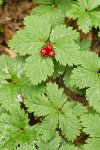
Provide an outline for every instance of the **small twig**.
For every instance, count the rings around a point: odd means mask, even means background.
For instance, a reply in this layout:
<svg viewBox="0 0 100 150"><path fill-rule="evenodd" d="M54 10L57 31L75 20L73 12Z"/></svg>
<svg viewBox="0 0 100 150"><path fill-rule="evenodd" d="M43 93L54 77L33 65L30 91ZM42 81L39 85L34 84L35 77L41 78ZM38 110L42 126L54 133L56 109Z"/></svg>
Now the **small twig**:
<svg viewBox="0 0 100 150"><path fill-rule="evenodd" d="M18 55L16 53L11 50L7 48L5 48L5 50L11 58L14 58Z"/></svg>
<svg viewBox="0 0 100 150"><path fill-rule="evenodd" d="M90 30L88 34L88 38L91 43L93 39L93 37L92 30Z"/></svg>

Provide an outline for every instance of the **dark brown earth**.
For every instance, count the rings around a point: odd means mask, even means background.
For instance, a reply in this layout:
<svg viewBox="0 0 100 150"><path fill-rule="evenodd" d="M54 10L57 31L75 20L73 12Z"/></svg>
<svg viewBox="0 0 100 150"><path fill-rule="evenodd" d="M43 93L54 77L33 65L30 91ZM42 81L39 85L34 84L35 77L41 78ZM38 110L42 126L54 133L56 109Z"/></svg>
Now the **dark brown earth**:
<svg viewBox="0 0 100 150"><path fill-rule="evenodd" d="M9 41L16 32L18 30L23 27L23 20L25 16L31 13L31 10L37 5L31 0L5 0L2 6L1 8L0 6L0 54L7 53L9 53L8 44Z"/></svg>

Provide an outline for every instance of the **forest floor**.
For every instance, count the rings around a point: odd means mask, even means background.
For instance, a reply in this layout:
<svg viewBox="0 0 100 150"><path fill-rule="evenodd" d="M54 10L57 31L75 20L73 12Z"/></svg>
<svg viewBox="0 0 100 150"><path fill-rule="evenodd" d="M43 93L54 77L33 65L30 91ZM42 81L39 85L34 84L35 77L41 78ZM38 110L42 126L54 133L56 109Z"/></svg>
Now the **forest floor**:
<svg viewBox="0 0 100 150"><path fill-rule="evenodd" d="M23 28L23 21L25 16L31 13L31 10L37 5L35 4L34 4L32 0L4 0L4 2L2 6L1 8L0 6L0 54L7 53L11 55L13 58L13 53L8 47L8 43L9 41L16 32L18 30L22 28Z"/></svg>

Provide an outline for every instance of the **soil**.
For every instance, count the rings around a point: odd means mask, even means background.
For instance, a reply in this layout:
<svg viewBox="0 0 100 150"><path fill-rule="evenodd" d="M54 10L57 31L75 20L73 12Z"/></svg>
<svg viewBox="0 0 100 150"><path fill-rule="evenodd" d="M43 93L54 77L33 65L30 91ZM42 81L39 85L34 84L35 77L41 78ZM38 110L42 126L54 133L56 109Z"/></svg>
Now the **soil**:
<svg viewBox="0 0 100 150"><path fill-rule="evenodd" d="M31 13L32 9L37 5L31 0L4 0L2 7L0 7L0 54L7 53L9 53L11 56L13 52L9 50L8 45L8 43L9 41L16 32L18 30L22 28L23 28L23 21L25 16Z"/></svg>

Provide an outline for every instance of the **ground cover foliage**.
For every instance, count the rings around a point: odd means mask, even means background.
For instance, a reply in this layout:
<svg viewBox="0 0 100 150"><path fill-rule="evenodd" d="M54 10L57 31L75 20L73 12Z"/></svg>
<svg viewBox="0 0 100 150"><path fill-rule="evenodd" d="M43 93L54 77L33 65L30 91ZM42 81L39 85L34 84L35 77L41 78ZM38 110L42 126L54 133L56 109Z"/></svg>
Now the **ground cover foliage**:
<svg viewBox="0 0 100 150"><path fill-rule="evenodd" d="M100 150L100 59L99 54L92 50L92 33L95 29L99 38L100 36L100 0L79 0L75 1L71 0L35 0L36 7L32 10L31 14L26 16L24 19L24 27L16 32L16 33L8 43L8 47L16 53L16 57L12 58L7 55L0 56L0 150L73 150ZM87 35L82 39L80 39L80 34L82 34Z"/></svg>

